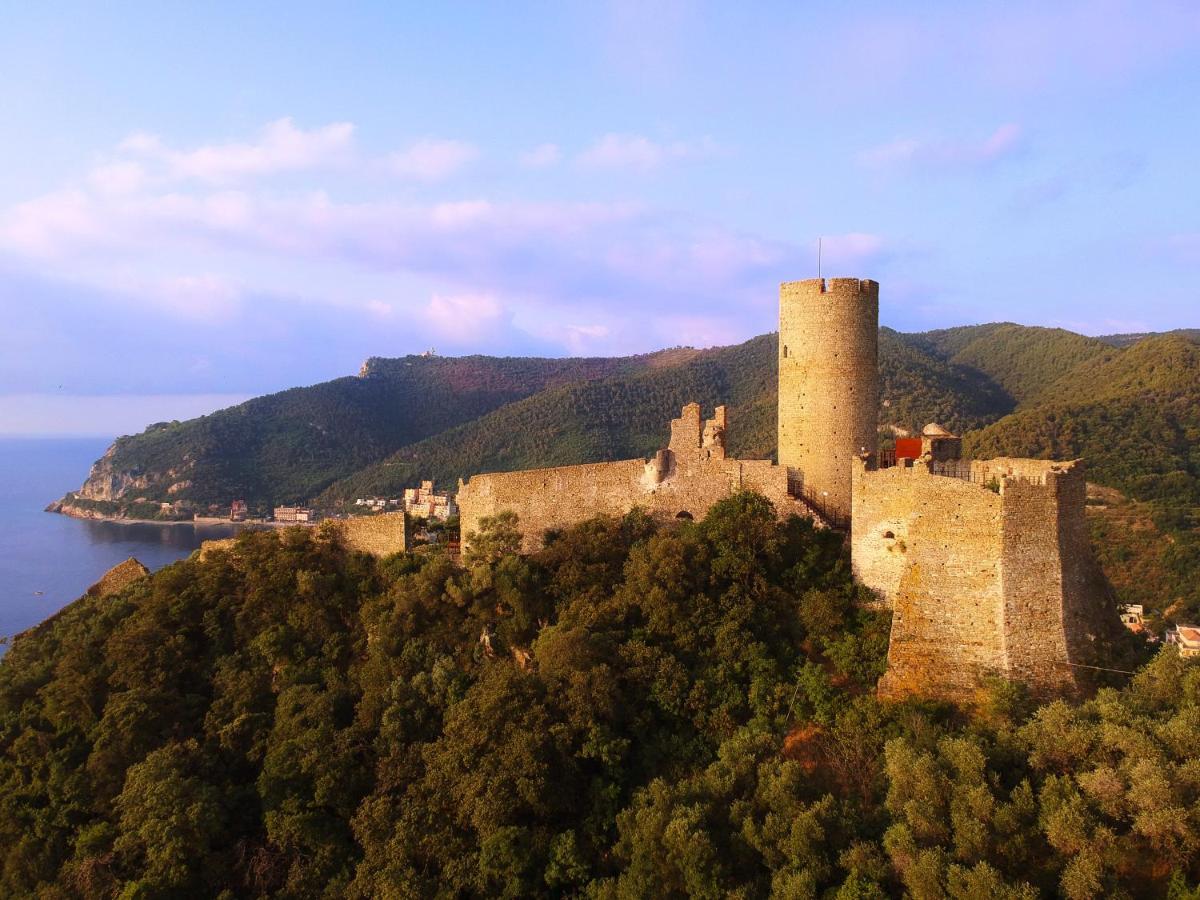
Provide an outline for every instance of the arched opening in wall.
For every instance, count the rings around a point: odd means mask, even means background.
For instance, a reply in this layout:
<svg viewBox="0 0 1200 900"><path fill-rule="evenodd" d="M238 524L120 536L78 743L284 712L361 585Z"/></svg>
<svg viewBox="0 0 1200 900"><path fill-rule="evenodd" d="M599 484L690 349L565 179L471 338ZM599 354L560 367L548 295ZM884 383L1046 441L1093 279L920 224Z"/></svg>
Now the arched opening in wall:
<svg viewBox="0 0 1200 900"><path fill-rule="evenodd" d="M895 537L894 533L889 530L884 532L883 537L886 539L894 539Z"/></svg>
<svg viewBox="0 0 1200 900"><path fill-rule="evenodd" d="M693 521L694 519L693 515L687 511L680 511L675 516L676 520L687 521Z"/></svg>
<svg viewBox="0 0 1200 900"><path fill-rule="evenodd" d="M783 345L783 357L788 359L789 355L789 349L787 345Z"/></svg>

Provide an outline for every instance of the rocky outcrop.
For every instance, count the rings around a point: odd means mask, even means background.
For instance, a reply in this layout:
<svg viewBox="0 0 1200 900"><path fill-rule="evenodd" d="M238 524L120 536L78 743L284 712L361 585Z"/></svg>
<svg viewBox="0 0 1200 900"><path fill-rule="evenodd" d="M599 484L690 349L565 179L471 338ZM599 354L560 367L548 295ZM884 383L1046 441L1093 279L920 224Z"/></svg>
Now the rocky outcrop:
<svg viewBox="0 0 1200 900"><path fill-rule="evenodd" d="M86 595L93 597L106 597L120 592L134 582L150 574L150 570L135 558L132 557L112 568L97 582L87 590Z"/></svg>
<svg viewBox="0 0 1200 900"><path fill-rule="evenodd" d="M129 473L116 471L112 465L116 447L114 443L92 467L87 478L77 493L79 497L91 500L113 501L123 497L129 490L144 490L149 487L151 481L144 475L134 476Z"/></svg>
<svg viewBox="0 0 1200 900"><path fill-rule="evenodd" d="M127 499L137 499L141 496L151 497L161 493L176 494L191 487L192 480L180 477L194 466L194 461L186 455L182 465L158 472L145 472L123 471L116 468L113 463L118 444L114 443L92 467L87 478L79 490L73 493L79 498L96 501L117 501Z"/></svg>

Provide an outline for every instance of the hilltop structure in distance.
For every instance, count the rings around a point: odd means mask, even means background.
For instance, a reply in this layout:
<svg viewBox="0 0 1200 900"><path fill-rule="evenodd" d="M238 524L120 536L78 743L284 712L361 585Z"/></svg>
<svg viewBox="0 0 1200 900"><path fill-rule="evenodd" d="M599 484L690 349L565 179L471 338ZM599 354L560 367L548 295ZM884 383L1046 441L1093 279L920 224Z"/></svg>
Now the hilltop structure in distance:
<svg viewBox="0 0 1200 900"><path fill-rule="evenodd" d="M773 502L780 516L807 515L823 526L849 530L854 575L894 611L887 669L878 693L891 698L918 695L970 701L988 675L1022 682L1038 695L1075 693L1098 640L1110 635L1117 614L1104 603L1105 583L1091 556L1084 517L1085 483L1082 463L1007 458L968 462L958 459L961 442L934 425L926 429L919 458L907 459L878 451L878 283L866 279L836 278L783 283L780 289L778 465L767 460L736 460L725 457L726 412L722 406L704 423L698 404L690 404L671 425L670 443L653 458L473 476L458 486L463 535L468 539L485 518L507 510L517 513L527 552L540 546L546 533L602 513L622 514L640 506L658 518L701 518L714 503L740 489L757 490Z"/></svg>

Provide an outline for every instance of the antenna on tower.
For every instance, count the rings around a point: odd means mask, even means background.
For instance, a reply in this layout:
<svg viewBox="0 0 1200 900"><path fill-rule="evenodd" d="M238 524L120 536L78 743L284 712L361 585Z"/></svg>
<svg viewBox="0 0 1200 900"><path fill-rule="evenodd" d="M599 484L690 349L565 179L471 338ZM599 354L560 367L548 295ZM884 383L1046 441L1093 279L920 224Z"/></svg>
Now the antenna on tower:
<svg viewBox="0 0 1200 900"><path fill-rule="evenodd" d="M818 278L820 279L822 276L822 237L819 236L818 241Z"/></svg>

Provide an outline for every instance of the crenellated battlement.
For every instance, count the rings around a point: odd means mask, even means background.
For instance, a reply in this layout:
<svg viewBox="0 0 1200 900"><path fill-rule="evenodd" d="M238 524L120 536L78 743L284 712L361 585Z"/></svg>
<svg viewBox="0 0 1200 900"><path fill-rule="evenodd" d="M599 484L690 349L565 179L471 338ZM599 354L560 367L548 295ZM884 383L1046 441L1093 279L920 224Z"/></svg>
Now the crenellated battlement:
<svg viewBox="0 0 1200 900"><path fill-rule="evenodd" d="M780 288L781 300L805 297L817 297L823 295L834 295L859 298L878 301L879 284L871 279L842 278L817 278L781 283Z"/></svg>

